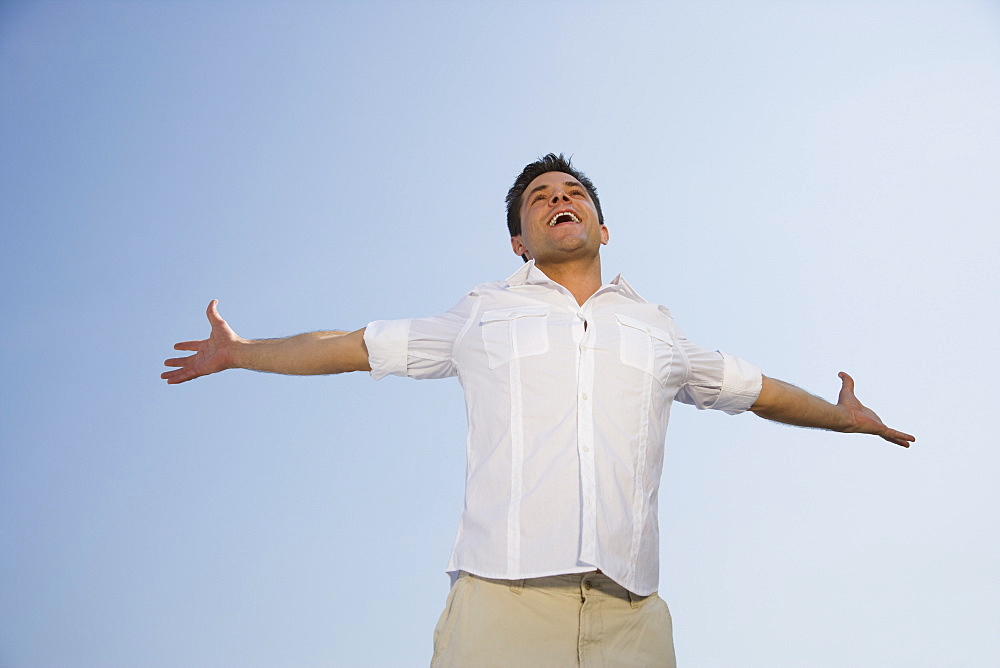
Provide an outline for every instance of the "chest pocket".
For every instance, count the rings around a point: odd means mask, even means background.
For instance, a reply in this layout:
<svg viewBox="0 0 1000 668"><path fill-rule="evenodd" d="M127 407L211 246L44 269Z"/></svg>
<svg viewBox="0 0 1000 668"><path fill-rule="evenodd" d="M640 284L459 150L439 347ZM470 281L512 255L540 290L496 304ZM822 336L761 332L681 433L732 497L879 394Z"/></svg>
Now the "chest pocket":
<svg viewBox="0 0 1000 668"><path fill-rule="evenodd" d="M666 383L673 357L673 344L670 336L665 331L628 316L616 314L620 338L620 358L622 363L641 370L653 376L662 384Z"/></svg>
<svg viewBox="0 0 1000 668"><path fill-rule="evenodd" d="M482 315L480 326L490 369L494 369L515 359L543 354L549 350L548 322L549 308L545 306L501 309L486 311Z"/></svg>

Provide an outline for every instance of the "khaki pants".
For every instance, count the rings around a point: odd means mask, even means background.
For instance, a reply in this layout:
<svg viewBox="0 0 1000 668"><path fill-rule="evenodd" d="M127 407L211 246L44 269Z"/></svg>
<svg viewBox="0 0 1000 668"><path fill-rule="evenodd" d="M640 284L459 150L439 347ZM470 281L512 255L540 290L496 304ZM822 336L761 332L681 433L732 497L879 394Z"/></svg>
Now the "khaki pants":
<svg viewBox="0 0 1000 668"><path fill-rule="evenodd" d="M445 609L435 629L432 668L477 667L481 666L558 668L562 667L675 666L671 617L665 602L656 594L644 598L632 594L603 574L595 572L510 581L482 578L462 572L450 591Z"/></svg>

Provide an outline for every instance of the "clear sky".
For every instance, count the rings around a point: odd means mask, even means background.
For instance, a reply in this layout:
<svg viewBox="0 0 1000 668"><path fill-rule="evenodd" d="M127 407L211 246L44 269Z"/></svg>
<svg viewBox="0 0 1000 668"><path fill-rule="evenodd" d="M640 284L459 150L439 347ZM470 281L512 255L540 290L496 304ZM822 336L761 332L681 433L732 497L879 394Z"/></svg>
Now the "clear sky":
<svg viewBox="0 0 1000 668"><path fill-rule="evenodd" d="M673 411L661 495L661 594L671 607L681 666L1000 666L1000 441L989 394L998 377L1000 174L1000 2L976 2L96 2L83 0L0 3L0 365L0 666L425 666L448 584L444 571L462 504L465 417L457 382L352 377L292 378L238 371L170 387L158 379L174 342L207 336L204 308L211 298L243 337L271 337L442 312L477 283L504 278L521 266L507 243L502 197L522 165L549 151L570 153L599 188L612 239L604 254L605 280L622 271L645 298L667 305L691 340L747 358L770 374L835 399L840 369L855 375L858 395L892 425L919 437L908 451L868 437L822 433L680 407Z"/></svg>

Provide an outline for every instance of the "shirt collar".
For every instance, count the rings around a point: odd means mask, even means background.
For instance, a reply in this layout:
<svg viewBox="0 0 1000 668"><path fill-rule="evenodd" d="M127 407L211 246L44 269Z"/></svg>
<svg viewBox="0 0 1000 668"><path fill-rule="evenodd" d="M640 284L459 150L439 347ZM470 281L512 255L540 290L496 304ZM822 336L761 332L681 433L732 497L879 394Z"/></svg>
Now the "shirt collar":
<svg viewBox="0 0 1000 668"><path fill-rule="evenodd" d="M535 265L534 260L530 260L516 272L507 278L506 282L508 286L513 287L528 285L535 285L556 284L550 279L539 269Z"/></svg>
<svg viewBox="0 0 1000 668"><path fill-rule="evenodd" d="M620 272L611 282L608 286L615 286L619 294L641 303L646 303L646 299L642 298L626 280Z"/></svg>
<svg viewBox="0 0 1000 668"><path fill-rule="evenodd" d="M506 279L508 287L516 287L528 285L538 285L559 286L535 266L534 259L526 263L513 274ZM618 274L610 283L603 286L598 292L613 291L633 300L642 303L646 302L632 287L625 279L622 274Z"/></svg>

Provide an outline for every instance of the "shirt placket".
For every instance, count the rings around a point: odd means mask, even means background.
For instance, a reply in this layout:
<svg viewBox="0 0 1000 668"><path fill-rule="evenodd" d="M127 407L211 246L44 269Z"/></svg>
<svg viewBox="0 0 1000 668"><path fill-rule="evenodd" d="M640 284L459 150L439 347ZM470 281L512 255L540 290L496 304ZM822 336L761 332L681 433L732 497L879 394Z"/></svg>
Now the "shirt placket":
<svg viewBox="0 0 1000 668"><path fill-rule="evenodd" d="M594 566L597 558L596 471L594 456L594 428L593 403L595 352L592 342L595 335L595 327L586 325L589 321L592 325L591 309L588 302L584 307L579 307L576 311L574 326L574 338L577 348L577 444L580 467L582 500L581 535L581 548L580 561Z"/></svg>

